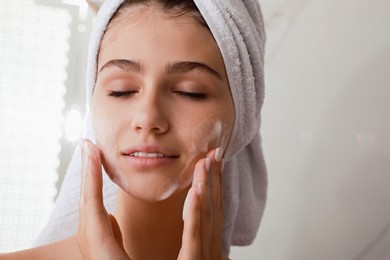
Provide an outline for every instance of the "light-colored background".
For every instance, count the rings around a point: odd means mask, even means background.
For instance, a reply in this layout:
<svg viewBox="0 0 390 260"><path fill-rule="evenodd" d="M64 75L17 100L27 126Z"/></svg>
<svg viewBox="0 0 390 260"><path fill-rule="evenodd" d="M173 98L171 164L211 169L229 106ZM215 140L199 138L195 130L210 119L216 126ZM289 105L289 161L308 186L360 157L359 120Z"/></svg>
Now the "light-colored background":
<svg viewBox="0 0 390 260"><path fill-rule="evenodd" d="M269 173L269 200L258 237L254 245L248 249L233 250L232 259L313 260L379 260L390 254L390 49L390 0L338 0L278 1L264 1L264 11L268 25L269 40L268 45L266 75L267 87L262 130ZM274 16L268 16L277 9Z"/></svg>
<svg viewBox="0 0 390 260"><path fill-rule="evenodd" d="M260 0L263 7L268 37L266 61L266 99L264 107L262 131L269 174L269 198L263 221L256 240L252 246L232 249L231 259L244 260L260 259L275 260L384 260L390 253L390 139L388 135L390 131L390 32L390 0ZM36 0L42 2L66 2L75 20L70 27L77 31L70 39L68 89L65 100L71 106L80 102L83 98L81 88L84 84L84 72L87 37L92 16L78 0ZM66 168L66 163L75 144L61 139L62 148L60 155L63 159L58 169L61 175ZM78 109L83 113L83 106Z"/></svg>

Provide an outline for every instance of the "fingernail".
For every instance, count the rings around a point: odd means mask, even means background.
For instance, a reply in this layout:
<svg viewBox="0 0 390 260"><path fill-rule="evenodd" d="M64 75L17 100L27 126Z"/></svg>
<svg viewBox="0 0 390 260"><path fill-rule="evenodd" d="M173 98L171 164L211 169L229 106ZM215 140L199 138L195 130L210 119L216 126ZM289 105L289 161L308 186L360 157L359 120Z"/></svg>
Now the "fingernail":
<svg viewBox="0 0 390 260"><path fill-rule="evenodd" d="M201 195L202 193L202 184L199 182L197 185L197 191L198 195Z"/></svg>
<svg viewBox="0 0 390 260"><path fill-rule="evenodd" d="M220 163L220 172L223 172L225 165L225 161L223 158Z"/></svg>
<svg viewBox="0 0 390 260"><path fill-rule="evenodd" d="M210 172L210 168L211 160L210 158L206 158L206 163L205 161L206 167L206 171L209 172Z"/></svg>
<svg viewBox="0 0 390 260"><path fill-rule="evenodd" d="M223 150L219 147L218 147L215 152L214 156L216 161L219 162L222 158L222 154L223 156L222 151Z"/></svg>
<svg viewBox="0 0 390 260"><path fill-rule="evenodd" d="M187 196L184 203L182 218L183 218L183 222L185 220L188 214L189 209L192 202L193 196L193 189L191 188L188 192Z"/></svg>

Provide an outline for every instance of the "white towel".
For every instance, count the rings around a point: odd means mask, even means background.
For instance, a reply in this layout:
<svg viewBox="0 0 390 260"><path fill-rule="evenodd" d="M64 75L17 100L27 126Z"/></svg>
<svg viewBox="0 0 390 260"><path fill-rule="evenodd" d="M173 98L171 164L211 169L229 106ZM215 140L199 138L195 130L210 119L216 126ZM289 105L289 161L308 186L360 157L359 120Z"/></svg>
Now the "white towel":
<svg viewBox="0 0 390 260"><path fill-rule="evenodd" d="M267 173L261 145L260 128L260 114L264 98L264 57L265 35L261 10L257 0L194 0L210 29L221 51L227 72L235 109L235 121L233 131L225 155L226 165L223 174L223 250L228 256L231 244L242 246L251 244L256 236L265 206L267 187ZM75 233L77 229L80 186L80 175L81 167L80 150L77 148L71 162L52 215L47 225L43 230L36 241L35 245L46 244L66 237ZM106 0L100 9L96 18L90 41L87 75L87 103L90 105L96 78L97 62L97 56L102 35L110 19L124 0ZM108 211L113 211L115 207L117 188L104 173L104 201ZM89 116L87 116L84 136L94 140Z"/></svg>

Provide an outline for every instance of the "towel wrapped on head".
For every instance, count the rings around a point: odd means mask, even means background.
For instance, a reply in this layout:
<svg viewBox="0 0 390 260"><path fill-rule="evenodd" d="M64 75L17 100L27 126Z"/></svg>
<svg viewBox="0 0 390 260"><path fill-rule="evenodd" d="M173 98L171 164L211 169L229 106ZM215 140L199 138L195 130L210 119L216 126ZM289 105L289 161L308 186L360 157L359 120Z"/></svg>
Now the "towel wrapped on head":
<svg viewBox="0 0 390 260"><path fill-rule="evenodd" d="M226 165L223 174L223 250L228 255L231 245L237 245L242 246L251 244L256 236L265 206L267 187L267 173L261 145L260 126L260 114L264 98L264 57L265 37L264 26L260 6L257 0L194 0L195 3L211 31L220 49L225 65L235 110L235 120L233 130L225 154ZM79 148L77 148L70 164L53 212L48 223L34 244L38 245L45 244L62 239L76 233L78 224L78 217L80 193L81 157ZM105 30L110 20L124 0L106 0L100 9L96 18L90 41L87 74L87 101L90 105L97 74L97 59L100 43ZM108 211L113 211L116 203L117 186L104 173L103 182L104 203ZM85 128L84 137L94 140L90 118L88 114L85 121Z"/></svg>

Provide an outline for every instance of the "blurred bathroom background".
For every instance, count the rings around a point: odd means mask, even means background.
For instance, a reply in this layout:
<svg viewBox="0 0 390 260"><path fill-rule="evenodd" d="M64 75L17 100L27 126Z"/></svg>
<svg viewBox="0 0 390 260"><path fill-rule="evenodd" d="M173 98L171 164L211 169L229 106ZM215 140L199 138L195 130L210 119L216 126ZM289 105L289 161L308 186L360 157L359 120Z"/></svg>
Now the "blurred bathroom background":
<svg viewBox="0 0 390 260"><path fill-rule="evenodd" d="M274 260L390 260L390 25L390 0L261 0L268 37L266 59L266 98L263 111L262 128L263 142L269 175L269 189L267 206L256 241L249 247L233 248L231 258L243 260L261 259ZM80 136L84 111L84 83L88 38L94 15L84 0L0 0L0 253L27 248L47 221L70 158Z"/></svg>

